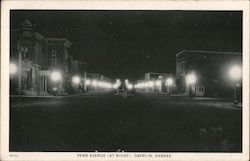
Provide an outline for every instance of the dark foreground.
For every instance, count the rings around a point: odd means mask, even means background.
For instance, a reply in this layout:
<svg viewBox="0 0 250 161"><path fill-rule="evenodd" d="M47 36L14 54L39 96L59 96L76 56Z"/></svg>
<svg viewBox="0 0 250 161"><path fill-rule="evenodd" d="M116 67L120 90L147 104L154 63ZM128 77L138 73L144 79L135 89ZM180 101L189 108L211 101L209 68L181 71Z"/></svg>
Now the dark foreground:
<svg viewBox="0 0 250 161"><path fill-rule="evenodd" d="M33 98L11 99L10 144L10 151L97 151L142 151L146 152L150 151L187 152L241 152L241 109L235 109L231 106L230 101L194 100L180 98L166 97L136 96L125 98L119 96L107 95L105 96L80 96L60 98Z"/></svg>

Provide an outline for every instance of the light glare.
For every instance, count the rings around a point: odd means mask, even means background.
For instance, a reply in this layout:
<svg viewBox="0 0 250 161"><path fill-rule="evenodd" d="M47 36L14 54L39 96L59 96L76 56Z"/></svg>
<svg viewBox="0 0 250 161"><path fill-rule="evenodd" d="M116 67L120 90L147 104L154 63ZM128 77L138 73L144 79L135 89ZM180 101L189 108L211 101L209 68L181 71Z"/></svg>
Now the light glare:
<svg viewBox="0 0 250 161"><path fill-rule="evenodd" d="M75 84L79 84L80 82L80 77L76 76L75 75L72 79L72 82Z"/></svg>
<svg viewBox="0 0 250 161"><path fill-rule="evenodd" d="M168 78L166 81L166 84L169 86L173 85L173 79L172 78Z"/></svg>
<svg viewBox="0 0 250 161"><path fill-rule="evenodd" d="M187 75L186 78L186 83L188 84L192 84L196 83L196 78L195 74L192 73L192 74Z"/></svg>
<svg viewBox="0 0 250 161"><path fill-rule="evenodd" d="M10 63L10 74L13 74L11 75L16 74L17 70L17 68L16 64L12 63Z"/></svg>
<svg viewBox="0 0 250 161"><path fill-rule="evenodd" d="M51 74L51 80L55 82L60 81L62 78L61 73L57 71L53 71Z"/></svg>
<svg viewBox="0 0 250 161"><path fill-rule="evenodd" d="M239 80L242 76L242 71L240 66L236 65L232 66L229 70L229 75L231 78L231 79L235 80Z"/></svg>

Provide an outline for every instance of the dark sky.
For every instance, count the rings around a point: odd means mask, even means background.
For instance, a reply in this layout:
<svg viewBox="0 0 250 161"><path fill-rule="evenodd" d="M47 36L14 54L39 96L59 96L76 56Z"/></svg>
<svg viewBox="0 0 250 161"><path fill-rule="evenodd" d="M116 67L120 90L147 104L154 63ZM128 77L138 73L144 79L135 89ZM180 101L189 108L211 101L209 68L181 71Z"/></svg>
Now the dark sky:
<svg viewBox="0 0 250 161"><path fill-rule="evenodd" d="M113 78L128 78L133 80L142 78L145 72L168 72L175 73L175 54L185 49L196 50L208 50L217 51L242 52L242 12L218 11L157 11L12 11L11 16L12 28L14 28L26 19L28 19L33 23L37 24L36 30L47 37L55 37L68 38L72 43L71 53L74 58L88 63L88 72L99 72Z"/></svg>

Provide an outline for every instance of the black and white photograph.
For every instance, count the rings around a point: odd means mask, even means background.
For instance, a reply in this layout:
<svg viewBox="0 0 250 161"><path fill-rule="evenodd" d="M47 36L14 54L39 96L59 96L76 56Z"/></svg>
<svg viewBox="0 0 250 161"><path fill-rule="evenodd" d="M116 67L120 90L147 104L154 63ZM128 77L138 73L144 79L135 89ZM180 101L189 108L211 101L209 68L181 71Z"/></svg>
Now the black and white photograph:
<svg viewBox="0 0 250 161"><path fill-rule="evenodd" d="M244 142L243 137L243 110L250 107L242 103L249 100L243 96L243 91L247 89L242 79L250 74L243 72L243 58L250 53L243 53L243 10L192 10L182 9L176 10L108 9L11 9L9 12L9 55L8 64L9 88L7 93L9 100L9 112L8 151L16 153L21 152L76 152L80 158L94 156L110 158L114 155L123 158L171 158L176 152L191 153L225 153L242 154Z"/></svg>

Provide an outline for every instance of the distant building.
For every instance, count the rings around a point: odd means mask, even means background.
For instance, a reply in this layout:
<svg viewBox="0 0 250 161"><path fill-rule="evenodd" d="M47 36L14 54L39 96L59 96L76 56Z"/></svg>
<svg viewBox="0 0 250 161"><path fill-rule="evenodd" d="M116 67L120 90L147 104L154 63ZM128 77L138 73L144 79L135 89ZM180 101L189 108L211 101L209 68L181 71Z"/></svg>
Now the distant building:
<svg viewBox="0 0 250 161"><path fill-rule="evenodd" d="M86 76L86 80L90 82L90 84L85 86L86 87L86 91L89 92L104 92L111 91L112 89L112 82L110 78L106 76L99 73L87 73ZM100 82L107 83L111 86L109 87L105 87L100 85Z"/></svg>
<svg viewBox="0 0 250 161"><path fill-rule="evenodd" d="M86 77L86 63L82 62L78 60L71 60L71 72L72 74L76 74L84 77L85 79Z"/></svg>
<svg viewBox="0 0 250 161"><path fill-rule="evenodd" d="M79 92L85 92L85 86L84 86L86 79L87 75L86 70L86 63L82 62L78 60L73 60L72 58L71 63L70 71L72 79L74 77L78 77L80 79L80 83L81 84L77 85L72 82L71 85L72 88L73 86L73 90ZM72 80L69 80L67 81L71 81Z"/></svg>
<svg viewBox="0 0 250 161"><path fill-rule="evenodd" d="M160 73L148 72L150 73L145 73L145 80L155 79L159 79L167 75L166 73Z"/></svg>
<svg viewBox="0 0 250 161"><path fill-rule="evenodd" d="M166 93L171 94L175 93L176 86L175 85L175 78L174 74L168 73L163 73L147 72L149 73L145 73L145 79L143 80L137 80L137 82L134 87L135 87L136 91L140 92L153 93ZM169 81L170 78L170 83Z"/></svg>
<svg viewBox="0 0 250 161"><path fill-rule="evenodd" d="M242 53L225 52L203 51L184 50L176 54L176 79L177 91L180 93L184 93L188 94L192 89L196 96L230 97L234 95L233 94L235 85L233 81L228 77L228 71L230 67L234 64L242 65ZM194 87L190 89L187 85L185 80L186 76L190 73L195 73L197 80Z"/></svg>
<svg viewBox="0 0 250 161"><path fill-rule="evenodd" d="M87 79L98 79L96 80L101 79L101 74L99 73L87 73Z"/></svg>

